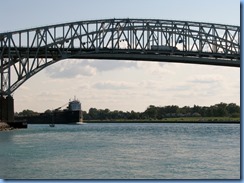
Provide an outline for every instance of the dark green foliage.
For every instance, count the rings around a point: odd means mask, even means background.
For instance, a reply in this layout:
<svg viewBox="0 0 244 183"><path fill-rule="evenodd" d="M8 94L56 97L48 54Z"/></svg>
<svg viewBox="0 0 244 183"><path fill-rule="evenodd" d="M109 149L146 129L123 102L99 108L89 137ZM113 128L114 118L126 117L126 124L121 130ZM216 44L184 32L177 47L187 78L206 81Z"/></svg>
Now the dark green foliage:
<svg viewBox="0 0 244 183"><path fill-rule="evenodd" d="M158 106L151 105L143 112L136 112L132 110L131 112L126 112L115 110L116 111L111 111L108 109L103 110L101 109L91 108L88 113L84 111L83 113L84 119L85 120L141 120L161 120L166 118L179 117L239 117L240 115L240 107L237 105L233 103L228 104L224 103L220 103L209 107L205 106L201 107L201 106L194 105L193 107L185 106L181 108L179 106L175 105L160 107L156 107Z"/></svg>
<svg viewBox="0 0 244 183"><path fill-rule="evenodd" d="M39 114L38 113L28 109L26 110L21 111L23 112L18 113L19 116L31 116Z"/></svg>
<svg viewBox="0 0 244 183"><path fill-rule="evenodd" d="M203 106L203 107L195 105L193 107L185 106L181 108L179 106L175 105L160 107L155 106L151 105L143 112L136 112L132 110L131 112L125 112L116 110L111 112L109 109L102 109L90 108L88 112L83 111L83 116L84 120L160 120L168 118L181 117L229 117L236 118L240 117L240 106L233 103L228 104L224 103L221 103L210 106L211 107ZM31 110L24 110L17 115L21 116L29 116L39 114ZM50 110L47 110L46 113L51 112Z"/></svg>

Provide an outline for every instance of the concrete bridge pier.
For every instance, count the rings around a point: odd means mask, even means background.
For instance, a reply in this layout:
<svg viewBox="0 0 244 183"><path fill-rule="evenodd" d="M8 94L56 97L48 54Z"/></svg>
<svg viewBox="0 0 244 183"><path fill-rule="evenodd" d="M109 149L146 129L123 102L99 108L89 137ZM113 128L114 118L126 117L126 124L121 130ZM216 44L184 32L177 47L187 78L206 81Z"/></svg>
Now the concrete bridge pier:
<svg viewBox="0 0 244 183"><path fill-rule="evenodd" d="M8 97L1 96L0 99L0 122L1 122L7 123L10 127L17 128L27 128L27 124L26 123L22 121L18 121L18 122L14 120L14 100L12 96L6 96Z"/></svg>
<svg viewBox="0 0 244 183"><path fill-rule="evenodd" d="M0 119L1 121L9 123L14 122L14 100L12 96L9 96L5 97L1 96L0 99Z"/></svg>

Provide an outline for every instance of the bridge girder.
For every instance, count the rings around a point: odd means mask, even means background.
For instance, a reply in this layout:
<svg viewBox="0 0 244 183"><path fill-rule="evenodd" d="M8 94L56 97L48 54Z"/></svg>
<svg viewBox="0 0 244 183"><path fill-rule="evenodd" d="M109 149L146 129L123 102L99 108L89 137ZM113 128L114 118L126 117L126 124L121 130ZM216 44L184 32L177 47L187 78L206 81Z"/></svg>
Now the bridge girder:
<svg viewBox="0 0 244 183"><path fill-rule="evenodd" d="M103 20L82 21L41 27L23 30L4 33L0 33L1 86L0 90L1 96L6 96L10 95L22 84L28 79L46 67L60 60L71 58L90 59L112 59L139 60L201 64L240 67L240 26L236 26L197 22L166 20L139 19L107 19Z"/></svg>

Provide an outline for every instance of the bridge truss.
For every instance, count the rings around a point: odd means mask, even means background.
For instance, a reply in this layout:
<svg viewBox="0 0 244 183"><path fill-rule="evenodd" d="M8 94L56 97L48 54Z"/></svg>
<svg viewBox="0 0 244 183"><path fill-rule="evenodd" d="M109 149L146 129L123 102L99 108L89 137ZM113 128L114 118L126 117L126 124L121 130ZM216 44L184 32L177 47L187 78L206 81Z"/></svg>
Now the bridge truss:
<svg viewBox="0 0 244 183"><path fill-rule="evenodd" d="M198 64L218 65L227 66L240 67L240 27L236 26L206 23L196 22L165 20L139 19L107 19L103 20L82 21L54 25L10 32L0 33L0 63L1 69L0 84L0 96L9 96L22 84L28 79L46 67L60 60L71 58L88 59L111 59L159 61L160 62L174 62Z"/></svg>

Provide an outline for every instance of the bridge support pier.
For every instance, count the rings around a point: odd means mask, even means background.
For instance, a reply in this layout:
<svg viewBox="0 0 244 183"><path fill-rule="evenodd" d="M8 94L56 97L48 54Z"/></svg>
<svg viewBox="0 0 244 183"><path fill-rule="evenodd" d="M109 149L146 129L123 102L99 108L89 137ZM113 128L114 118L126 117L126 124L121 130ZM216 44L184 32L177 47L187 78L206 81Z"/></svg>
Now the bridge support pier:
<svg viewBox="0 0 244 183"><path fill-rule="evenodd" d="M17 128L27 128L27 126L26 122L20 121L15 121L14 118L14 100L12 96L6 96L8 97L0 96L0 122L2 122L7 123L10 127Z"/></svg>
<svg viewBox="0 0 244 183"><path fill-rule="evenodd" d="M1 96L0 99L0 121L6 122L9 123L14 122L14 100L12 96L9 96L5 97Z"/></svg>

